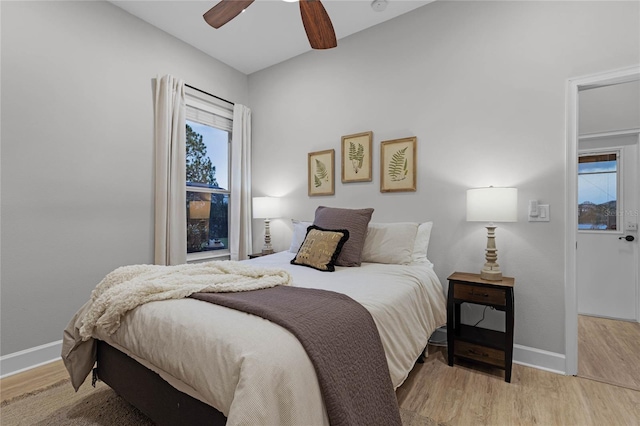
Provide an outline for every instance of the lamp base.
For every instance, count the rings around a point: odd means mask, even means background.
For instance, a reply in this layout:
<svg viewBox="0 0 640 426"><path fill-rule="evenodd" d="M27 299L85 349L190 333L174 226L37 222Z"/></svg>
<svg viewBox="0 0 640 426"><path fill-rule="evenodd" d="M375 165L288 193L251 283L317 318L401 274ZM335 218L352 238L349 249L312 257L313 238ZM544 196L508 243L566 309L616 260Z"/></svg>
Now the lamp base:
<svg viewBox="0 0 640 426"><path fill-rule="evenodd" d="M482 269L480 273L480 277L485 280L494 281L501 281L502 279L502 272L499 270Z"/></svg>
<svg viewBox="0 0 640 426"><path fill-rule="evenodd" d="M270 222L269 218L264 220L265 224L265 236L264 245L261 252L264 255L266 255L274 253L274 251L271 244L270 227Z"/></svg>
<svg viewBox="0 0 640 426"><path fill-rule="evenodd" d="M495 243L495 231L496 227L492 224L485 226L488 232L487 247L485 251L485 256L486 262L480 273L481 278L490 281L498 281L502 280L502 273L497 262L497 251Z"/></svg>

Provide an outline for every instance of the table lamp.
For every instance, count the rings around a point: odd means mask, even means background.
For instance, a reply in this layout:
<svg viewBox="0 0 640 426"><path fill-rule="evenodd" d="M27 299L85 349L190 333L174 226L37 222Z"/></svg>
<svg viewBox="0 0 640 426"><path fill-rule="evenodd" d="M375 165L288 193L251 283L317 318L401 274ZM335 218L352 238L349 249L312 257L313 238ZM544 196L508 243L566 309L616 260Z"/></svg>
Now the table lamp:
<svg viewBox="0 0 640 426"><path fill-rule="evenodd" d="M264 246L262 250L262 254L270 254L274 252L271 244L270 229L270 219L272 218L279 217L280 213L278 198L273 197L253 197L253 218L259 218L264 219L265 225L265 239Z"/></svg>
<svg viewBox="0 0 640 426"><path fill-rule="evenodd" d="M480 273L480 277L485 280L496 281L502 280L502 273L497 262L497 251L495 241L495 231L496 227L493 222L517 222L517 188L501 188L489 187L487 188L467 189L467 221L478 221L490 223L486 227L488 231L487 247L485 251L486 262Z"/></svg>

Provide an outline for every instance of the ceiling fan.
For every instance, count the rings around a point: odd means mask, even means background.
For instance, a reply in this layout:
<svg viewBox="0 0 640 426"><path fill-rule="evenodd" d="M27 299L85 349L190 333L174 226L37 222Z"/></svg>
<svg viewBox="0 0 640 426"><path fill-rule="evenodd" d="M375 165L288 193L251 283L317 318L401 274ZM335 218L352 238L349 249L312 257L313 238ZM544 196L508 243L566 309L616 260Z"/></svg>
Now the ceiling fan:
<svg viewBox="0 0 640 426"><path fill-rule="evenodd" d="M333 26L328 14L325 9L320 0L299 0L300 9L302 21L310 44L313 49L329 49L337 46L337 42ZM222 0L202 16L208 24L217 29L229 22L255 1L253 0Z"/></svg>

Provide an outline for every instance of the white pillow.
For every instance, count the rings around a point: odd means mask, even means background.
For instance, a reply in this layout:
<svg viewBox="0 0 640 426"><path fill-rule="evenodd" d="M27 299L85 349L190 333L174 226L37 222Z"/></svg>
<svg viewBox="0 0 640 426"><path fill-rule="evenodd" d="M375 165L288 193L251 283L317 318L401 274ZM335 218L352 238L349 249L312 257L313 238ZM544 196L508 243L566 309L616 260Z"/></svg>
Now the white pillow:
<svg viewBox="0 0 640 426"><path fill-rule="evenodd" d="M393 264L408 264L412 262L412 256L419 224L410 222L400 222L396 223L369 223L362 253L362 262Z"/></svg>
<svg viewBox="0 0 640 426"><path fill-rule="evenodd" d="M418 263L430 263L427 257L428 248L433 222L429 221L420 224L418 228L417 234L415 240L412 257L412 261Z"/></svg>
<svg viewBox="0 0 640 426"><path fill-rule="evenodd" d="M307 228L314 223L292 219L293 227L293 232L292 241L288 252L294 253L298 253L299 249L305 238L307 233Z"/></svg>

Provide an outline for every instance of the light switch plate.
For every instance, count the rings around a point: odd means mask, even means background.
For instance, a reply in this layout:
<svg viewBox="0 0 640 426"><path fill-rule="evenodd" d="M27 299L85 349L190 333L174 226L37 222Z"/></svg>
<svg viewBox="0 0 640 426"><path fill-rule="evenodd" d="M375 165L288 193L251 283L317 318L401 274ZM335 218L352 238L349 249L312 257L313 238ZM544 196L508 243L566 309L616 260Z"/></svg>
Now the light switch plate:
<svg viewBox="0 0 640 426"><path fill-rule="evenodd" d="M528 218L529 222L549 222L550 220L550 209L548 203L547 205L539 204L538 207L538 216L529 216Z"/></svg>

